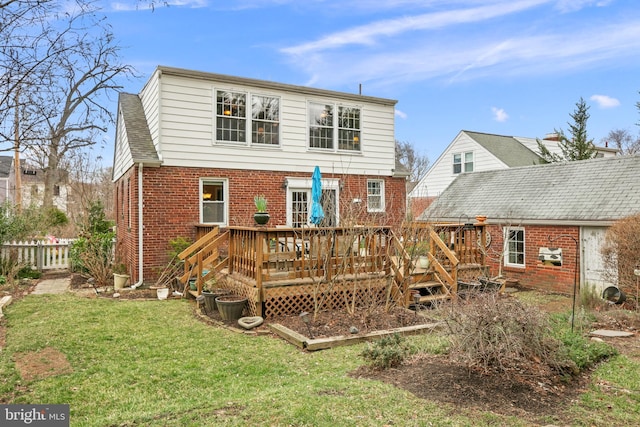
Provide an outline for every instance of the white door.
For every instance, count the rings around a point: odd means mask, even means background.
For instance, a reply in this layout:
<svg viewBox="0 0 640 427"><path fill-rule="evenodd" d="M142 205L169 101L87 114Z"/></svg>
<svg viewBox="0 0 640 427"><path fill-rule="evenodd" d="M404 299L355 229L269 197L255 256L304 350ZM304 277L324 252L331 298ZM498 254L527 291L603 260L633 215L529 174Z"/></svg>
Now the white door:
<svg viewBox="0 0 640 427"><path fill-rule="evenodd" d="M601 295L605 287L615 285L615 278L606 275L605 272L604 264L600 250L604 242L607 227L582 227L582 279L583 289L593 288L597 295Z"/></svg>

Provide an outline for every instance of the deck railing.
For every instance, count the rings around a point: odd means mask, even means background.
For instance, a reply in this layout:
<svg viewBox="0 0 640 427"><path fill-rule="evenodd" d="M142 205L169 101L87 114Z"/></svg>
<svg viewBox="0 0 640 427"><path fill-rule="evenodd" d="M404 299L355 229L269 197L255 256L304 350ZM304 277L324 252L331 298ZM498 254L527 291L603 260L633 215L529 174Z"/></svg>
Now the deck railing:
<svg viewBox="0 0 640 427"><path fill-rule="evenodd" d="M184 284L191 278L197 278L197 296L201 293L204 283L224 267L229 275L239 275L250 282L245 282L260 295L264 286L282 286L333 282L339 277L356 279L360 277L392 277L396 284L395 292L403 293L402 297L406 297L410 286L415 286L417 281L438 281L447 287L454 296L457 292L458 270L461 264L484 266L485 225L481 223L471 224L440 224L412 223L395 232L389 227L292 228L288 227L228 227L223 234L216 227L179 255L185 262L185 270L181 280ZM417 269L417 259L420 254L428 258L428 267ZM223 244L226 248L224 257L220 248Z"/></svg>
<svg viewBox="0 0 640 427"><path fill-rule="evenodd" d="M229 227L229 273L237 273L255 279L258 288L265 282L302 279L325 280L332 280L335 275L366 273L389 271L389 267L385 261L385 252L391 229L386 227L312 228L275 228Z"/></svg>

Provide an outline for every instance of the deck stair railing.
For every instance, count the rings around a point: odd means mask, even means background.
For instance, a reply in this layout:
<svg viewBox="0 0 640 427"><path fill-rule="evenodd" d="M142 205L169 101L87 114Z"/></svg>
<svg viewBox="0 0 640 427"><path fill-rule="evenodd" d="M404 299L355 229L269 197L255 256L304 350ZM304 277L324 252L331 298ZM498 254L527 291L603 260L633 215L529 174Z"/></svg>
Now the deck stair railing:
<svg viewBox="0 0 640 427"><path fill-rule="evenodd" d="M184 288L195 296L201 295L205 283L214 278L216 274L226 267L228 263L228 258L220 259L220 247L228 242L229 231L221 232L219 227L215 227L179 254L178 257L184 264L184 273L177 279L186 287ZM189 289L189 284L190 280L195 280L196 290Z"/></svg>

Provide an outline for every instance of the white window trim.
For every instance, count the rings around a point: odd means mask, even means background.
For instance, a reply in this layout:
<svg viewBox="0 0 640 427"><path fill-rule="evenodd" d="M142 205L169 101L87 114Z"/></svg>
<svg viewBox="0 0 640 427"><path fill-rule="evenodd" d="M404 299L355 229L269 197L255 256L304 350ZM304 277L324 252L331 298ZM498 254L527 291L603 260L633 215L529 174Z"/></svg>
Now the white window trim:
<svg viewBox="0 0 640 427"><path fill-rule="evenodd" d="M227 178L213 177L201 177L199 181L198 203L199 207L199 222L202 224L218 225L224 227L228 226L229 218L229 187ZM225 222L203 222L203 181L223 181L223 189L225 197L224 206L224 210Z"/></svg>
<svg viewBox="0 0 640 427"><path fill-rule="evenodd" d="M452 161L451 166L451 170L453 175L459 175L465 173L470 173L475 171L475 155L474 151L465 151L461 152L457 152L451 153L451 159ZM472 171L469 172L465 171L467 162L465 161L467 153L472 155ZM456 164L454 160L456 155L460 155L460 172L455 172L454 167Z"/></svg>
<svg viewBox="0 0 640 427"><path fill-rule="evenodd" d="M310 151L317 151L333 153L343 153L362 154L363 152L362 148L363 130L363 112L364 110L362 105L346 104L312 99L307 101L307 106L305 114L306 119L306 129L307 149ZM334 121L332 126L333 144L333 149L326 148L312 147L310 144L310 127L309 118L310 104L325 105L333 105L334 117ZM360 129L358 129L360 133L360 150L353 150L339 149L339 131L340 129L338 119L339 109L340 107L351 108L357 108L360 113Z"/></svg>
<svg viewBox="0 0 640 427"><path fill-rule="evenodd" d="M383 179L367 179L367 212L374 213L386 212L385 182ZM368 198L369 200L368 182L380 182L380 186L381 194L380 193L381 200L380 205L381 205L379 209L373 209L369 207Z"/></svg>
<svg viewBox="0 0 640 427"><path fill-rule="evenodd" d="M212 137L213 144L226 145L230 145L238 147L253 147L271 149L280 149L282 146L282 96L260 92L252 92L245 89L237 89L229 87L214 87L212 89L212 126L213 130ZM245 128L246 142L240 142L221 140L217 140L217 91L225 91L238 93L242 93L246 95L246 106ZM252 138L252 96L257 96L277 98L279 103L278 138L278 144L253 143Z"/></svg>
<svg viewBox="0 0 640 427"><path fill-rule="evenodd" d="M286 177L287 182L286 203L286 224L290 227L292 224L292 217L293 215L291 207L292 203L292 192L297 191L311 191L312 185L312 181L311 177L307 178L293 177ZM340 210L339 204L340 197L339 178L322 178L321 181L323 190L336 190L336 223L340 224L339 214ZM309 194L309 203L312 203L311 198ZM307 226L309 224L307 218Z"/></svg>
<svg viewBox="0 0 640 427"><path fill-rule="evenodd" d="M507 226L503 228L503 250L504 266L516 268L526 268L526 232L524 227L513 227ZM513 263L509 263L509 239L508 241L510 231L523 231L523 264Z"/></svg>

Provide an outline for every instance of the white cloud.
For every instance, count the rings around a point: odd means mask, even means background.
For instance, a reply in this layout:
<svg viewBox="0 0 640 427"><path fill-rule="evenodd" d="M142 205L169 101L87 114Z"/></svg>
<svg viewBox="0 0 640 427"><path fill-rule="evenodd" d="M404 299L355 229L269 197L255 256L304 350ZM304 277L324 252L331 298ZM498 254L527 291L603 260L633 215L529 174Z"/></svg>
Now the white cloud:
<svg viewBox="0 0 640 427"><path fill-rule="evenodd" d="M407 114L400 110L396 109L395 111L395 115L400 118L402 119L406 119L407 118Z"/></svg>
<svg viewBox="0 0 640 427"><path fill-rule="evenodd" d="M593 5L597 7L604 7L611 3L612 0L559 0L556 5L556 9L562 12L566 13L570 12L574 12Z"/></svg>
<svg viewBox="0 0 640 427"><path fill-rule="evenodd" d="M331 34L314 41L281 49L284 53L298 56L311 54L352 45L374 45L378 38L396 36L409 31L428 30L438 29L449 26L482 21L522 11L548 2L551 0L522 0L517 2L509 1L474 8L450 10L442 12L430 13L380 21Z"/></svg>
<svg viewBox="0 0 640 427"><path fill-rule="evenodd" d="M601 109L602 108L612 108L616 107L620 105L620 101L618 99L610 97L606 95L602 95L596 94L590 97L590 100L595 101Z"/></svg>
<svg viewBox="0 0 640 427"><path fill-rule="evenodd" d="M506 121L510 117L509 116L505 111L504 109L495 107L492 107L492 111L494 118L494 120L501 123Z"/></svg>
<svg viewBox="0 0 640 427"><path fill-rule="evenodd" d="M176 7L199 8L206 7L208 4L208 0L148 0L140 2L130 0L127 2L110 2L109 5L112 10L122 12L139 10L148 12L148 9L158 8L159 7Z"/></svg>

